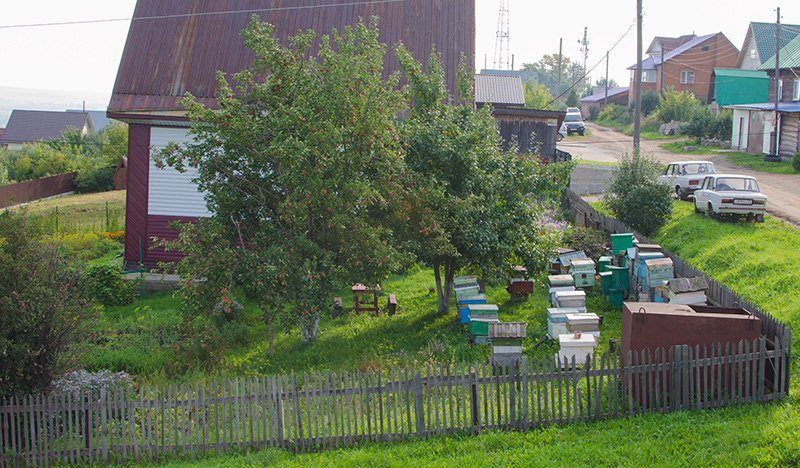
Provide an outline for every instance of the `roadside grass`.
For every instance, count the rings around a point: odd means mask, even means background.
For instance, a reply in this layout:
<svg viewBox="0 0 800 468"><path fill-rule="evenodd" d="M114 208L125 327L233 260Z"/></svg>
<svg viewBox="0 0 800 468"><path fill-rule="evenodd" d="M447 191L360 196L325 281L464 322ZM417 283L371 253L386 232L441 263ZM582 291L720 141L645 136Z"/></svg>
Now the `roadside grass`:
<svg viewBox="0 0 800 468"><path fill-rule="evenodd" d="M613 167L619 166L619 162L594 161L590 160L583 160L575 157L574 161L579 165L605 166L615 166Z"/></svg>
<svg viewBox="0 0 800 468"><path fill-rule="evenodd" d="M717 154L721 148L704 147L691 140L681 140L679 141L675 141L658 145L662 148L674 153L690 155L698 155ZM697 148L692 151L683 151L683 147L693 146Z"/></svg>
<svg viewBox="0 0 800 468"><path fill-rule="evenodd" d="M731 163L741 166L747 167L756 171L770 173L779 174L796 175L800 173L794 169L791 161L783 160L779 162L765 162L762 155L751 155L746 153L736 152L725 152L724 154Z"/></svg>

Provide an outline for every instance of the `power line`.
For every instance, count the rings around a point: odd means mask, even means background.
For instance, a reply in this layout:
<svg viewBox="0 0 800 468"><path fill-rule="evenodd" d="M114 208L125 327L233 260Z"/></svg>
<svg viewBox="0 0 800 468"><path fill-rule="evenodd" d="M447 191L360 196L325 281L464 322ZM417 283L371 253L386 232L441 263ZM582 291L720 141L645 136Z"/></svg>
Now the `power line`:
<svg viewBox="0 0 800 468"><path fill-rule="evenodd" d="M22 24L20 25L0 25L0 29L6 29L55 26L74 25L105 23L128 21L134 21L194 17L263 12L276 11L303 10L336 7L379 4L403 2L407 0L367 0L367 1L340 3L324 5L281 7L257 9L236 10L213 12L193 13L131 18L117 18L94 20L88 20L61 22Z"/></svg>

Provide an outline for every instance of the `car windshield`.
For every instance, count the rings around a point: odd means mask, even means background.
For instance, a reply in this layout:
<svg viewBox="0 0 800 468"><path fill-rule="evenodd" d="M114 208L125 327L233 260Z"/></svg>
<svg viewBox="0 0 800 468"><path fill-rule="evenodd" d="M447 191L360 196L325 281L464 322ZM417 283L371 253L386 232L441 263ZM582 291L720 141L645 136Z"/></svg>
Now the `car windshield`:
<svg viewBox="0 0 800 468"><path fill-rule="evenodd" d="M579 114L567 114L564 120L568 122L581 121L583 120Z"/></svg>
<svg viewBox="0 0 800 468"><path fill-rule="evenodd" d="M731 177L717 178L716 190L721 191L729 190L738 191L759 192L757 181L751 178Z"/></svg>
<svg viewBox="0 0 800 468"><path fill-rule="evenodd" d="M716 173L713 164L707 163L690 163L684 165L683 168L685 174L712 174Z"/></svg>

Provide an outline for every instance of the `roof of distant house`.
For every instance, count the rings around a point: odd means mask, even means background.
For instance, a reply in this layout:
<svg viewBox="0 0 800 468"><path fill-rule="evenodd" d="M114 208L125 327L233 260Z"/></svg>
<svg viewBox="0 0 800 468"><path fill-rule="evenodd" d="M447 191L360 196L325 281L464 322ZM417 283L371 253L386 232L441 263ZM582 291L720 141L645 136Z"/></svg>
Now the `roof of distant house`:
<svg viewBox="0 0 800 468"><path fill-rule="evenodd" d="M480 74L483 75L495 75L514 76L518 76L524 81L531 80L538 83L538 72L529 70L512 70L490 69L481 69Z"/></svg>
<svg viewBox="0 0 800 468"><path fill-rule="evenodd" d="M0 144L19 143L29 143L56 138L65 130L71 127L82 129L88 125L93 130L89 113L43 111L13 110L6 126L6 130L0 138Z"/></svg>
<svg viewBox="0 0 800 468"><path fill-rule="evenodd" d="M92 125L95 131L99 131L104 128L112 122L107 116L105 110L90 110L70 109L66 109L66 112L86 113L90 115L91 119Z"/></svg>
<svg viewBox="0 0 800 468"><path fill-rule="evenodd" d="M769 103L745 104L740 104L723 106L724 108L735 109L745 109L767 111L771 111L775 109L775 102L767 102ZM778 112L795 113L800 112L800 101L795 101L791 102L778 102Z"/></svg>
<svg viewBox="0 0 800 468"><path fill-rule="evenodd" d="M714 33L704 36L696 37L668 52L664 54L663 59L667 61L700 44L721 33ZM661 56L655 56L642 60L642 70L656 70L658 65L660 65L662 60ZM630 69L636 70L636 63L627 68Z"/></svg>
<svg viewBox="0 0 800 468"><path fill-rule="evenodd" d="M521 78L517 76L489 75L479 74L475 76L475 101L481 103L490 103L496 105L509 105L524 106L525 102Z"/></svg>
<svg viewBox="0 0 800 468"><path fill-rule="evenodd" d="M768 62L767 57L773 57L773 66L774 66L776 23L771 23L751 22L749 27L748 34L754 39L757 50L763 64ZM800 34L800 25L781 24L779 30L779 47L783 48Z"/></svg>
<svg viewBox="0 0 800 468"><path fill-rule="evenodd" d="M778 68L795 68L800 67L800 34L782 48L781 48L778 54ZM770 58L764 61L761 66L758 67L759 70L774 70L775 66L775 54L773 53Z"/></svg>
<svg viewBox="0 0 800 468"><path fill-rule="evenodd" d="M694 33L689 35L684 35L677 38L656 36L651 43L646 53L649 55L659 53L663 49L665 54L670 51L688 42L697 37Z"/></svg>
<svg viewBox="0 0 800 468"><path fill-rule="evenodd" d="M606 97L606 91L602 91L580 99L579 98L579 102L596 102L603 101ZM614 88L609 88L607 96L610 98L619 94L628 93L630 87L616 87Z"/></svg>

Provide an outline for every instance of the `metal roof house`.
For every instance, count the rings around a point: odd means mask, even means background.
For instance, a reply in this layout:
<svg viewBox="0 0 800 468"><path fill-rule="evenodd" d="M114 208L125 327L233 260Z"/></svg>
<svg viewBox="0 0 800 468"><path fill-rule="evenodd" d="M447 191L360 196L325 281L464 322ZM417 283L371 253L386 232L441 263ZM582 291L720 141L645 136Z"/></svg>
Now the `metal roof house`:
<svg viewBox="0 0 800 468"><path fill-rule="evenodd" d="M460 55L473 58L475 46L475 0L407 0L400 2L353 2L346 0L289 0L282 2L267 0L233 0L225 2L206 2L198 0L138 0L107 112L107 117L129 123L128 174L126 225L125 264L152 267L156 262L179 260L179 254L152 249L152 237L175 238L176 233L167 227L172 220L190 221L209 215L203 196L191 180L194 174L156 168L151 159L151 148L161 149L169 142L183 142L188 140L187 132L190 124L179 102L187 91L209 107L216 107L216 71L232 74L251 66L254 56L245 46L240 34L254 14L275 26L274 36L285 39L309 28L322 35L358 23L359 18L379 17L380 41L390 46L402 41L412 54L425 65L434 45L442 60L449 89L457 96L457 72ZM385 64L385 74L400 69L390 49Z"/></svg>
<svg viewBox="0 0 800 468"><path fill-rule="evenodd" d="M11 149L19 149L25 144L59 137L62 132L72 127L80 130L83 135L93 130L92 122L89 113L43 111L13 110L5 130L0 138L0 147Z"/></svg>
<svg viewBox="0 0 800 468"><path fill-rule="evenodd" d="M781 157L789 158L800 151L800 34L781 48L778 54L778 62L780 87L775 85L775 54L761 64L758 68L769 76L769 91L767 102L727 106L733 110L732 147L752 154L774 154ZM778 117L777 125L772 116ZM773 140L776 144L773 152Z"/></svg>
<svg viewBox="0 0 800 468"><path fill-rule="evenodd" d="M591 95L579 99L581 106L581 114L584 119L589 118L590 108L593 107L603 108L608 104L614 104L623 105L627 107L629 103L629 87L613 87L615 88L604 89Z"/></svg>
<svg viewBox="0 0 800 468"><path fill-rule="evenodd" d="M776 49L776 24L772 23L750 22L743 44L736 63L735 68L754 70L759 68L765 61L774 56ZM784 47L792 40L800 34L800 25L785 24L781 24L779 30L779 49Z"/></svg>

